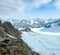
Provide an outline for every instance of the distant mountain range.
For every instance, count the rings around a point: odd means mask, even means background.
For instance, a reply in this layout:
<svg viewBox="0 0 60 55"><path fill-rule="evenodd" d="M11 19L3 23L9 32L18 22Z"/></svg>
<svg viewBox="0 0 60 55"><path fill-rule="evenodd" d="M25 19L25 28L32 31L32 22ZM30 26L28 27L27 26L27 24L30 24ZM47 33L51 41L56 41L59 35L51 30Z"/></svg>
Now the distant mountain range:
<svg viewBox="0 0 60 55"><path fill-rule="evenodd" d="M5 20L7 19L1 21L5 22L8 21L12 23L12 25L16 27L17 28L25 28L29 27L36 28L43 27L48 28L52 26L53 25L54 26L58 25L56 26L60 26L60 19L46 19L48 20L42 19L37 18L35 19L27 19L29 20L25 19L20 19L22 20L18 19L9 19Z"/></svg>

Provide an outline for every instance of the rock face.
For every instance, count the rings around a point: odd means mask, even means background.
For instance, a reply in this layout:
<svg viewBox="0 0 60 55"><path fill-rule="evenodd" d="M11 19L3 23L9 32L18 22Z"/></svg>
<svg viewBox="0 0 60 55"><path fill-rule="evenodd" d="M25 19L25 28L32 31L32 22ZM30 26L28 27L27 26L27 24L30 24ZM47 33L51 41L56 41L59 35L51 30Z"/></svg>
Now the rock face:
<svg viewBox="0 0 60 55"><path fill-rule="evenodd" d="M20 34L20 32L16 29L14 28L10 22L5 22L3 23L3 27L4 27L6 32L13 36L18 37L16 36L21 37Z"/></svg>
<svg viewBox="0 0 60 55"><path fill-rule="evenodd" d="M8 54L8 55L40 55L34 51L31 50L31 48L29 48L29 46L21 39L21 32L14 28L10 22L4 22L4 23L2 23L0 22L0 39L2 40L0 41L0 46L1 48L0 48L0 55L4 55L5 54L7 55ZM14 38L9 38L13 36L16 38L15 40ZM9 35L6 35L9 34ZM9 36L11 36L9 37Z"/></svg>

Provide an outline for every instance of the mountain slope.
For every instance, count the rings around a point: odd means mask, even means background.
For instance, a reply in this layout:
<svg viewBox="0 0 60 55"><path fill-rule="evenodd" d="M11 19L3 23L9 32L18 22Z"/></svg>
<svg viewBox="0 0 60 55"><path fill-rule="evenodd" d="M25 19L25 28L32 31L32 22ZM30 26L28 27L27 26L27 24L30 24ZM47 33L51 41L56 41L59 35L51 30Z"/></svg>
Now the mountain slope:
<svg viewBox="0 0 60 55"><path fill-rule="evenodd" d="M40 55L34 51L32 51L30 47L21 39L21 35L20 31L19 31L13 27L11 23L10 22L6 22L2 23L0 21L0 40L1 38L0 43L0 48L1 46L0 51L1 53L0 54L2 55L2 53L5 54L10 54L10 55L14 54L19 55L17 54L22 55ZM13 37L14 37L14 38L13 39ZM3 49L2 50L2 48L3 48Z"/></svg>

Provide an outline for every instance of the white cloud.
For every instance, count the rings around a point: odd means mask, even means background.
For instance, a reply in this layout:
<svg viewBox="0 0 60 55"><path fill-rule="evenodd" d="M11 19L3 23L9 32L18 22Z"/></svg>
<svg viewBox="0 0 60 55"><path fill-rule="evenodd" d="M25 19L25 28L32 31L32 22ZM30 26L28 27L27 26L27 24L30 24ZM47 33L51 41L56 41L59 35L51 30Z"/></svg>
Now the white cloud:
<svg viewBox="0 0 60 55"><path fill-rule="evenodd" d="M55 0L54 6L58 9L60 10L60 0Z"/></svg>
<svg viewBox="0 0 60 55"><path fill-rule="evenodd" d="M9 11L13 11L24 12L24 11L29 9L36 8L40 7L42 4L46 4L50 2L52 0L31 0L29 3L29 0L8 0L10 1L6 0L0 0L0 7L1 9L6 9L6 7ZM27 3L27 1L28 1L28 2ZM2 8L2 7L3 7L4 8ZM26 8L27 8L28 9L26 9Z"/></svg>
<svg viewBox="0 0 60 55"><path fill-rule="evenodd" d="M50 0L33 0L33 3L29 5L31 5L33 7L37 8L41 6L42 4L46 4L52 1Z"/></svg>

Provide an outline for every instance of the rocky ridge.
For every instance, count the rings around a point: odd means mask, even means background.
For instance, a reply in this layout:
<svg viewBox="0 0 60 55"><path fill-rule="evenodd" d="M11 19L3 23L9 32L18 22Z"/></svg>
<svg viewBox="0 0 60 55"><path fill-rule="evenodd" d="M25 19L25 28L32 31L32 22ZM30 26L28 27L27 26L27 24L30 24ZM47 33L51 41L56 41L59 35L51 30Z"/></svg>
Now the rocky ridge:
<svg viewBox="0 0 60 55"><path fill-rule="evenodd" d="M5 55L3 54L8 55L6 54L11 55L40 55L34 51L32 51L30 47L21 39L21 32L17 30L19 29L14 28L12 24L10 22L6 22L2 23L0 20L0 55Z"/></svg>

